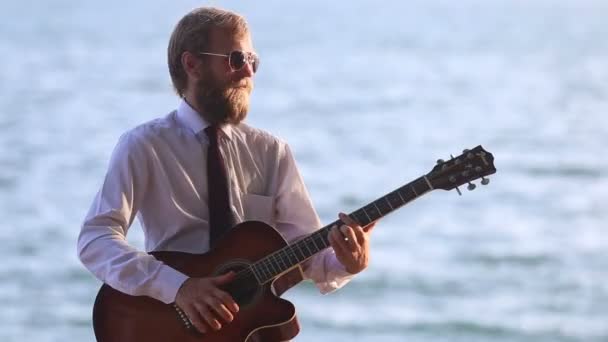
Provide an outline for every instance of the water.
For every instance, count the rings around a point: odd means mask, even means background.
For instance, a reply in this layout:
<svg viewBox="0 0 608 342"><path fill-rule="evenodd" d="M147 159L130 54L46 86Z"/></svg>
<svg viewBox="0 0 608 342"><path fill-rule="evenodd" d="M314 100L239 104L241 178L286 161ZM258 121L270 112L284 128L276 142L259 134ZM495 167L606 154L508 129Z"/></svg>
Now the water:
<svg viewBox="0 0 608 342"><path fill-rule="evenodd" d="M607 2L597 0L465 1L285 2L276 0L260 2L212 1L247 15L262 62L256 82L249 122L289 140L324 223L334 219L338 210L349 211L429 171L436 160L480 144L495 154L498 173L489 184L459 198L454 192L436 191L383 220L373 234L371 266L342 290L323 297L310 285L299 286L286 296L296 303L303 329L297 340L415 341L608 341L608 240L607 227L608 180L605 148L608 144L608 47ZM85 2L72 0L34 1L5 2L0 17L0 141L0 242L0 341L94 341L89 313L99 284L77 261L75 247L79 226L102 179L111 150L122 131L172 110L178 102L171 92L165 57L168 37L177 20L200 1L173 3L138 1ZM141 235L135 226L128 239L141 247Z"/></svg>

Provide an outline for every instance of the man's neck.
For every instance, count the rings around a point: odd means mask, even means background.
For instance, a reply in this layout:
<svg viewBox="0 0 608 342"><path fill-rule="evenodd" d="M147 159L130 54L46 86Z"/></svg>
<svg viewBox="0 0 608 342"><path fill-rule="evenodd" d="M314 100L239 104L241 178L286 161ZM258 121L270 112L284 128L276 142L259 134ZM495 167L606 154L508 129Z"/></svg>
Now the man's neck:
<svg viewBox="0 0 608 342"><path fill-rule="evenodd" d="M183 97L184 100L201 118L212 125L213 121L205 115L205 111L200 107L194 97L187 94Z"/></svg>

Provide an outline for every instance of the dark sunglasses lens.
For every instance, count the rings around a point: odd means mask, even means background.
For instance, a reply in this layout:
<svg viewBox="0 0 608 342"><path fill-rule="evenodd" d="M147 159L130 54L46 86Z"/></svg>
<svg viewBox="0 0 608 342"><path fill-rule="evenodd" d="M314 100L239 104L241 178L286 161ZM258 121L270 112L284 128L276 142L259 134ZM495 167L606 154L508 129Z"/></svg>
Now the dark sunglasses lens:
<svg viewBox="0 0 608 342"><path fill-rule="evenodd" d="M245 54L241 51L232 51L229 57L229 61L230 65L233 70L239 70L243 68L246 63L246 58Z"/></svg>
<svg viewBox="0 0 608 342"><path fill-rule="evenodd" d="M242 51L231 51L229 58L229 62L232 69L236 71L241 70L246 64L248 59L250 59L252 67L254 73L256 72L259 64L259 57L255 54L249 55Z"/></svg>
<svg viewBox="0 0 608 342"><path fill-rule="evenodd" d="M254 54L252 56L252 68L254 73L258 71L257 70L259 66L260 61L258 55Z"/></svg>

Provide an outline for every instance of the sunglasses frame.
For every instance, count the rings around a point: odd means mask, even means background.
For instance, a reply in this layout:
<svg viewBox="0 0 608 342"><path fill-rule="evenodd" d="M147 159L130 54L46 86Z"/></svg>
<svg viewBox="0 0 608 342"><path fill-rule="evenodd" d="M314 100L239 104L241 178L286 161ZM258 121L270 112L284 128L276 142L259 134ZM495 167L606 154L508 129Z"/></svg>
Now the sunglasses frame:
<svg viewBox="0 0 608 342"><path fill-rule="evenodd" d="M233 71L239 71L243 69L246 64L250 64L254 73L256 72L259 67L260 61L259 57L256 53L252 52L248 52L240 50L234 50L227 54L222 54L207 52L198 52L198 54L211 56L224 57L228 59L228 64L232 72ZM236 53L241 53L245 58L245 63L238 69L233 67L233 63L231 63L231 56Z"/></svg>

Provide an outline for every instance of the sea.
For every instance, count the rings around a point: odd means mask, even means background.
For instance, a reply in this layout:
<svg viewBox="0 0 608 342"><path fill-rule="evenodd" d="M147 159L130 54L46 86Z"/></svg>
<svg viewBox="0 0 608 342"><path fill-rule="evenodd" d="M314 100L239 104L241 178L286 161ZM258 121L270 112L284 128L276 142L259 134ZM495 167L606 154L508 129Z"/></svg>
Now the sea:
<svg viewBox="0 0 608 342"><path fill-rule="evenodd" d="M381 220L370 235L371 255L369 267L338 291L324 295L308 282L284 294L296 306L302 330L295 341L462 342L608 342L608 12L607 0L484 0L286 1L2 0L0 18L0 342L95 341L90 313L100 282L81 265L76 254L76 241L82 222L107 169L110 154L122 132L174 110L180 101L172 89L165 56L169 37L178 19L197 6L218 6L244 14L250 24L254 46L261 58L247 122L289 142L321 220L329 224L340 211L351 211L431 171L439 158L446 160L478 145L494 155L497 172L486 186L475 180L476 190L433 190ZM128 242L143 249L143 236L137 222L129 229Z"/></svg>

